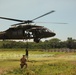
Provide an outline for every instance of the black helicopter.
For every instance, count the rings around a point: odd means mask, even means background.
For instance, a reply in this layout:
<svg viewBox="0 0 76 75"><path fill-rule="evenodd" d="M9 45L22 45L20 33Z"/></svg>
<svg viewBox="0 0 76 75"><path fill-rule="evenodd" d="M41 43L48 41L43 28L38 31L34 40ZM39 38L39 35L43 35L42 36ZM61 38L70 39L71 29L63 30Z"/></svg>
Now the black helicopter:
<svg viewBox="0 0 76 75"><path fill-rule="evenodd" d="M53 10L49 12L38 17L31 20L22 20L14 19L10 18L0 17L0 19L4 19L14 21L20 22L22 23L18 23L11 26L13 27L11 27L5 31L1 32L0 33L0 39L3 40L7 40L5 39L10 40L8 39L14 40L18 40L25 39L28 40L26 39L31 39L35 40L33 41L37 43L41 40L39 39L45 38L52 37L56 35L56 34L47 28L43 27L45 26L32 25L31 23L34 23L34 20L38 19L51 13L56 12Z"/></svg>

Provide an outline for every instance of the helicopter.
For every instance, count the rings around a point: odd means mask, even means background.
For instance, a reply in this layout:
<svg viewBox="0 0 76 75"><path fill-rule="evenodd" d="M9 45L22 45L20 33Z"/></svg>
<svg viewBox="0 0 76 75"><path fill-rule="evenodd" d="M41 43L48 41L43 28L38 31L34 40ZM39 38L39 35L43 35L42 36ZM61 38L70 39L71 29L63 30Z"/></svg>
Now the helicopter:
<svg viewBox="0 0 76 75"><path fill-rule="evenodd" d="M53 10L49 12L42 15L31 20L23 20L8 18L4 17L0 17L0 19L2 19L14 21L21 22L16 24L11 25L11 27L5 31L0 32L0 40L18 40L27 39L25 40L29 39L33 39L35 41L33 42L39 43L39 42L42 38L46 38L55 36L57 34L53 32L49 29L43 26L36 25L32 25L33 22L34 24L34 21L40 18L52 13L56 11Z"/></svg>

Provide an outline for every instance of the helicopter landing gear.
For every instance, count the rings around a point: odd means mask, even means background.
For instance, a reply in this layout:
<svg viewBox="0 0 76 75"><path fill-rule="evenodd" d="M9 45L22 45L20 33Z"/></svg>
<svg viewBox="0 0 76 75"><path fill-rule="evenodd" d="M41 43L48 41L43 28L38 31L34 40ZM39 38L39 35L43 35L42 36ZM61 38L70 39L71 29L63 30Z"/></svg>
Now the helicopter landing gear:
<svg viewBox="0 0 76 75"><path fill-rule="evenodd" d="M34 38L34 42L39 43L40 39L41 38Z"/></svg>

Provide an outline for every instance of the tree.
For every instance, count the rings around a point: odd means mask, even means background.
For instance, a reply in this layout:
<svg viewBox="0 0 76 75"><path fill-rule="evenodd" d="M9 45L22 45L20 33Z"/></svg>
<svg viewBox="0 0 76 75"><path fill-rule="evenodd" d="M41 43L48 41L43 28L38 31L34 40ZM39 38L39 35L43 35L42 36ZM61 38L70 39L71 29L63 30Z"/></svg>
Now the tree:
<svg viewBox="0 0 76 75"><path fill-rule="evenodd" d="M56 48L60 46L60 44L59 44L61 40L57 38L52 38L54 39L49 40L50 45L52 48Z"/></svg>
<svg viewBox="0 0 76 75"><path fill-rule="evenodd" d="M68 37L67 40L67 46L70 50L71 49L73 48L74 40L70 37Z"/></svg>

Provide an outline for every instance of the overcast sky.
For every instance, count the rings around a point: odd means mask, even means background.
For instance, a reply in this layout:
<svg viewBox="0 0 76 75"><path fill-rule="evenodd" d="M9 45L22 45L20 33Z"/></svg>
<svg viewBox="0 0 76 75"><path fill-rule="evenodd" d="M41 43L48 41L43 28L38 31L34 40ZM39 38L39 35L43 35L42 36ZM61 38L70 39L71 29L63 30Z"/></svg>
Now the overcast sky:
<svg viewBox="0 0 76 75"><path fill-rule="evenodd" d="M37 25L45 26L46 27L55 32L56 34L55 38L58 38L62 40L66 40L68 36L69 37L73 37L71 38L76 39L76 0L0 0L0 16L14 18L18 19L27 20L29 19L30 20L35 18L52 10L55 10L55 12L41 18L35 21L36 22L56 22L65 23L69 23L67 24L60 24L44 23L37 23ZM3 20L0 19L0 31L6 30L13 24L18 23L18 22Z"/></svg>

